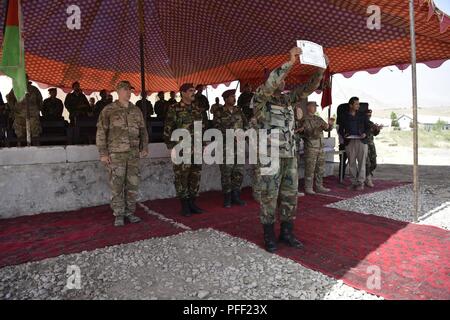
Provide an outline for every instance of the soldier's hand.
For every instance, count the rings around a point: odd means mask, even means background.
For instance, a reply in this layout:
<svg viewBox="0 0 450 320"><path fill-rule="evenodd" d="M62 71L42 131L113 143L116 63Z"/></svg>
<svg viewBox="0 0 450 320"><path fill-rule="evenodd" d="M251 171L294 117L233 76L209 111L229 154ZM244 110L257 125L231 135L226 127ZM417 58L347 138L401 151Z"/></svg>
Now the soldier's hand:
<svg viewBox="0 0 450 320"><path fill-rule="evenodd" d="M101 162L106 165L110 165L111 164L111 160L109 156L101 156L100 159Z"/></svg>
<svg viewBox="0 0 450 320"><path fill-rule="evenodd" d="M144 150L140 151L140 157L141 159L146 158L149 156L149 152Z"/></svg>
<svg viewBox="0 0 450 320"><path fill-rule="evenodd" d="M297 129L296 128L295 133L300 133L304 131L304 127L301 127Z"/></svg>
<svg viewBox="0 0 450 320"><path fill-rule="evenodd" d="M365 139L367 135L365 134L367 133L363 133L361 136L362 139Z"/></svg>
<svg viewBox="0 0 450 320"><path fill-rule="evenodd" d="M301 54L302 54L302 49L298 47L293 47L289 52L290 56L290 60L293 64L294 63L297 61L297 57Z"/></svg>

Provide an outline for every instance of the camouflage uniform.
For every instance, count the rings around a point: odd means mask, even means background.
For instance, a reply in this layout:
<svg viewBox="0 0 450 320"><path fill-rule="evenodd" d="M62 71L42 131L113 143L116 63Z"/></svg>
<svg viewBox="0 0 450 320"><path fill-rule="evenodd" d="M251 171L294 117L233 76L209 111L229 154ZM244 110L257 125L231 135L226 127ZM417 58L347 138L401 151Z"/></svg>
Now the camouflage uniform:
<svg viewBox="0 0 450 320"><path fill-rule="evenodd" d="M111 207L116 217L133 215L135 211L138 192L139 178L140 173L139 166L140 151L148 151L148 136L142 113L138 108L130 102L127 108L123 106L117 101L104 108L100 114L97 125L96 143L101 156L110 156L111 163L108 167L112 194L111 201Z"/></svg>
<svg viewBox="0 0 450 320"><path fill-rule="evenodd" d="M228 193L234 190L240 190L241 188L244 174L245 166L244 164L237 164L237 151L236 142L234 145L234 164L226 164L226 141L224 141L224 153L223 151L224 164L220 165L222 188L223 193ZM246 117L244 115L237 107L233 107L232 113L225 106L217 111L214 122L214 126L221 131L224 137L226 137L226 129L232 129L236 130L239 129L246 130L248 126Z"/></svg>
<svg viewBox="0 0 450 320"><path fill-rule="evenodd" d="M172 132L177 129L187 129L191 135L192 142L194 142L194 122L198 121L202 123L202 128L204 128L204 124L202 121L202 110L200 110L196 104L186 105L182 102L179 102L169 107L165 122L163 138L168 149L172 149L179 143L175 141L171 141ZM198 195L200 184L201 172L202 164L194 164L194 149L192 144L191 149L191 164L174 164L173 167L175 178L175 187L178 198L183 199L194 198Z"/></svg>
<svg viewBox="0 0 450 320"><path fill-rule="evenodd" d="M282 80L287 76L293 65L291 62L286 62L280 67L271 72L267 81L257 89L253 101L255 119L256 117L260 129L265 129L269 131L272 129L279 129L280 134L279 137L279 167L277 171L274 175L261 175L262 165L258 165L256 175L257 179L256 184L258 185L260 204L260 219L263 224L273 224L276 220L275 215L278 201L279 201L280 219L283 222L289 222L295 219L297 208L298 180L298 169L296 145L294 134L295 122L294 110L292 106L302 99L307 98L310 94L316 90L320 83L324 70L320 69L311 77L307 83L299 85L289 94L282 94L278 97L274 96L274 92L279 86Z"/></svg>
<svg viewBox="0 0 450 320"><path fill-rule="evenodd" d="M380 132L380 130L375 126L373 122L369 121L370 130L367 136L368 146L368 155L366 161L366 176L369 177L373 176L373 173L377 166L377 164L376 160L377 156L376 149L374 141L374 136L377 136Z"/></svg>
<svg viewBox="0 0 450 320"><path fill-rule="evenodd" d="M315 175L316 187L323 187L323 180L325 160L323 137L323 131L331 131L331 128L327 130L324 129L328 124L320 117L316 115L311 115L307 114L299 121L299 126L304 128L303 134L305 161L305 189L312 190L313 186L313 180Z"/></svg>
<svg viewBox="0 0 450 320"><path fill-rule="evenodd" d="M32 138L39 137L42 131L40 123L40 111L42 107L43 100L42 96L40 92L35 86L28 84L28 89L29 95L28 99L30 127L30 133ZM27 103L25 98L18 102L13 90L11 90L7 97L7 101L12 113L12 116L14 120L13 125L14 130L17 137L22 140L26 138L26 111Z"/></svg>

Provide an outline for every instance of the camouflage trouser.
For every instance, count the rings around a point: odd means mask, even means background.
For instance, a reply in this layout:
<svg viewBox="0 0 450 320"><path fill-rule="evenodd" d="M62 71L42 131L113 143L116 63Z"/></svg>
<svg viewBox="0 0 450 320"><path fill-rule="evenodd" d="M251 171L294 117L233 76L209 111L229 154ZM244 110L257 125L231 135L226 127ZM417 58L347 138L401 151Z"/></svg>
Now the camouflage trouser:
<svg viewBox="0 0 450 320"><path fill-rule="evenodd" d="M280 220L283 222L288 222L295 219L297 210L298 188L298 169L297 157L292 158L280 158L279 168L274 175L261 175L261 171L262 167L259 165L256 170L257 181L256 181L258 190L260 194L260 220L262 224L268 224L275 223L276 219L277 206L280 214Z"/></svg>
<svg viewBox="0 0 450 320"><path fill-rule="evenodd" d="M368 143L368 153L366 161L366 176L373 176L373 172L374 172L377 166L377 160L376 162L377 155L376 151L375 144Z"/></svg>
<svg viewBox="0 0 450 320"><path fill-rule="evenodd" d="M221 176L222 190L224 193L228 193L234 190L240 190L242 184L244 173L244 165L234 164L222 164L220 166Z"/></svg>
<svg viewBox="0 0 450 320"><path fill-rule="evenodd" d="M110 154L111 159L111 163L108 167L110 175L111 195L112 193L111 202L111 207L115 216L127 216L135 213L140 176L139 163L139 151L133 151L122 153L114 153Z"/></svg>
<svg viewBox="0 0 450 320"><path fill-rule="evenodd" d="M323 180L325 161L325 156L324 152L322 148L313 148L309 147L305 149L305 187L308 186L313 187L313 179L315 179L316 186L322 186Z"/></svg>
<svg viewBox="0 0 450 320"><path fill-rule="evenodd" d="M183 164L175 165L174 163L173 167L175 178L175 187L178 198L183 199L197 196L199 192L200 185L201 173L202 165L196 164Z"/></svg>
<svg viewBox="0 0 450 320"><path fill-rule="evenodd" d="M13 126L16 136L20 139L26 139L26 119L23 117L18 117L16 116L14 120ZM32 138L34 138L39 137L42 131L39 118L31 117L30 120L30 133Z"/></svg>

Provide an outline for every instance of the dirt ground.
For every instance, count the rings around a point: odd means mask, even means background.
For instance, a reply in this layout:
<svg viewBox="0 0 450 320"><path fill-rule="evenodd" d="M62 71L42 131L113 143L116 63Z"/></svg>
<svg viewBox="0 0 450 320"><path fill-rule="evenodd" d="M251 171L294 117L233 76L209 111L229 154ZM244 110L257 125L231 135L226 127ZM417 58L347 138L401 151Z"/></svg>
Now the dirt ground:
<svg viewBox="0 0 450 320"><path fill-rule="evenodd" d="M409 182L413 182L413 165L395 164L379 164L375 172L374 177L375 179L390 180L402 181ZM419 183L429 184L436 185L447 185L450 189L450 165L445 166L419 165ZM337 163L335 166L335 174L337 177L339 167Z"/></svg>

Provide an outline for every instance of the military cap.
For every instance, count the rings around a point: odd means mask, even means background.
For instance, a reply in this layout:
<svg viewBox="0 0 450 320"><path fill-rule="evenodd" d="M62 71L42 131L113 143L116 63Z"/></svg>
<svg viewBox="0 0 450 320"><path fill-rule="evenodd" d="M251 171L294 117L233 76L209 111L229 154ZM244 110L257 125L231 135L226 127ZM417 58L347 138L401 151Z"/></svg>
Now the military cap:
<svg viewBox="0 0 450 320"><path fill-rule="evenodd" d="M193 84L191 83L184 83L180 88L180 92L185 92L192 88L194 88Z"/></svg>
<svg viewBox="0 0 450 320"><path fill-rule="evenodd" d="M226 90L222 95L223 99L225 100L229 97L236 94L236 90L232 89L234 90Z"/></svg>
<svg viewBox="0 0 450 320"><path fill-rule="evenodd" d="M123 80L121 81L117 84L116 89L117 91L123 88L126 88L132 90L134 89L129 81Z"/></svg>

